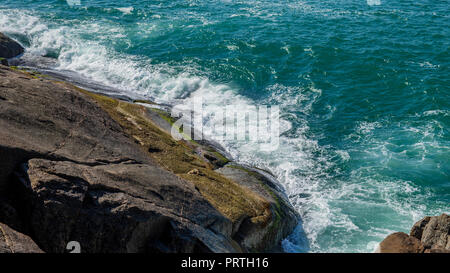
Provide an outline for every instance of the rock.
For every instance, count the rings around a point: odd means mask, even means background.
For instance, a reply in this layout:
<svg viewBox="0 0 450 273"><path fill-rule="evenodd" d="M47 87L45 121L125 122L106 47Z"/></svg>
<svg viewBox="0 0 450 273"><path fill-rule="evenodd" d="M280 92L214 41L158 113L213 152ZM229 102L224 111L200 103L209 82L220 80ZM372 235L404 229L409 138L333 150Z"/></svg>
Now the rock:
<svg viewBox="0 0 450 273"><path fill-rule="evenodd" d="M420 241L417 238L409 236L408 234L402 232L398 232L392 234L387 237L380 243L379 248L377 252L384 253L420 253L424 252L424 248Z"/></svg>
<svg viewBox="0 0 450 273"><path fill-rule="evenodd" d="M216 171L222 174L257 194L269 202L271 214L271 219L269 223L255 221L248 217L236 223L233 228L233 237L241 246L250 251L261 251L269 249L271 251L279 249L279 242L290 234L294 229L298 223L299 215L292 207L286 197L282 188L268 172L261 171L250 167L245 167L231 163Z"/></svg>
<svg viewBox="0 0 450 273"><path fill-rule="evenodd" d="M419 221L414 224L410 232L410 236L412 236L420 240L421 240L423 232L423 230L425 227L429 222L431 218L431 217L428 216Z"/></svg>
<svg viewBox="0 0 450 273"><path fill-rule="evenodd" d="M450 253L450 250L446 249L426 249L424 253Z"/></svg>
<svg viewBox="0 0 450 273"><path fill-rule="evenodd" d="M187 173L187 174L192 175L202 175L202 173L197 169L192 169L192 170Z"/></svg>
<svg viewBox="0 0 450 273"><path fill-rule="evenodd" d="M411 230L410 235L420 240L426 249L441 250L450 250L450 215L444 214L438 216L426 217L416 223Z"/></svg>
<svg viewBox="0 0 450 273"><path fill-rule="evenodd" d="M8 226L0 222L0 253L43 253L43 252L30 237L16 231L12 229Z"/></svg>
<svg viewBox="0 0 450 273"><path fill-rule="evenodd" d="M207 148L202 147L197 149L197 153L200 155L214 166L214 168L221 168L225 166L226 164L230 162L230 160L228 159L218 151L213 150L213 148L209 146L205 147Z"/></svg>
<svg viewBox="0 0 450 273"><path fill-rule="evenodd" d="M12 58L17 56L23 53L24 51L23 47L18 43L1 33L0 34L0 58Z"/></svg>
<svg viewBox="0 0 450 273"><path fill-rule="evenodd" d="M0 66L0 129L0 190L0 194L5 189L8 178L19 164L25 163L32 158L47 158L57 160L66 160L88 164L102 164L122 162L132 159L136 162L146 163L155 165L147 155L131 140L124 134L120 126L92 101L86 96L61 84L56 84L49 81L41 81L25 74L12 71L5 67Z"/></svg>
<svg viewBox="0 0 450 273"><path fill-rule="evenodd" d="M8 60L4 58L0 57L0 64L2 65L9 66Z"/></svg>
<svg viewBox="0 0 450 273"><path fill-rule="evenodd" d="M14 205L28 222L24 224L23 230L27 230L46 252L64 252L68 241L78 240L84 252L138 252L151 251L174 252L235 252L241 250L230 242L231 222L222 215L201 196L192 184L161 168L148 156L144 150L125 134L120 126L88 96L68 86L34 78L0 66L0 164L0 196L13 197Z"/></svg>
<svg viewBox="0 0 450 273"><path fill-rule="evenodd" d="M7 199L3 197L0 197L0 222L6 224L12 228L19 231L22 231L23 224L19 214L12 204L12 201Z"/></svg>
<svg viewBox="0 0 450 273"><path fill-rule="evenodd" d="M229 252L234 250L226 241L225 236L231 231L231 223L211 207L194 188L172 174L148 164L123 163L91 166L65 161L53 161L41 159L31 159L24 170L24 187L30 189L31 207L30 215L32 230L36 240L49 252L63 252L68 241L78 241L86 252L141 252L150 251L173 252L192 252L197 251Z"/></svg>
<svg viewBox="0 0 450 273"><path fill-rule="evenodd" d="M410 232L410 235L400 232L394 233L390 235L381 242L379 248L379 252L384 253L450 253L450 216L446 214L443 214L439 216L426 217L415 223Z"/></svg>
<svg viewBox="0 0 450 273"><path fill-rule="evenodd" d="M295 227L298 216L275 183L257 171L246 168L224 168L220 172L203 158L196 155L197 144L175 141L146 116L146 108L88 92L66 83L44 78L38 74L15 71L0 65L0 154L0 207L7 208L0 215L0 222L4 222L30 237L46 252L65 252L68 241L80 242L82 252L222 252L267 251L277 246Z"/></svg>

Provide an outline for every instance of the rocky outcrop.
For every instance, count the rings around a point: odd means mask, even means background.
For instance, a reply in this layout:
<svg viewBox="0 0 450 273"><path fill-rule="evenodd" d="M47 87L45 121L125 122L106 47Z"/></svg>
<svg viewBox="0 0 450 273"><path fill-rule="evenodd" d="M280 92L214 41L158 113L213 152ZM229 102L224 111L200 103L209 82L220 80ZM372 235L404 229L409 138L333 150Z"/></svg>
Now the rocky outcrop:
<svg viewBox="0 0 450 273"><path fill-rule="evenodd" d="M4 224L0 223L0 253L44 253L34 242L31 238L21 233L14 230L8 226Z"/></svg>
<svg viewBox="0 0 450 273"><path fill-rule="evenodd" d="M426 217L415 224L410 232L410 236L414 237L420 240L426 250L436 251L439 250L445 250L450 252L450 215L444 214L438 216L430 217Z"/></svg>
<svg viewBox="0 0 450 273"><path fill-rule="evenodd" d="M418 239L407 234L402 232L397 232L392 234L387 237L380 243L379 250L380 253L420 253L424 252L424 248L422 244Z"/></svg>
<svg viewBox="0 0 450 273"><path fill-rule="evenodd" d="M270 173L247 166L245 167L231 163L222 168L218 169L219 173L256 193L269 202L270 206L270 211L273 218L269 223L263 223L247 218L241 219L233 229L235 240L242 246L248 249L264 250L272 246L277 246L277 242L279 242L290 234L297 224L298 220L298 214L292 207L283 192L282 188Z"/></svg>
<svg viewBox="0 0 450 273"><path fill-rule="evenodd" d="M294 229L298 216L278 188L270 184L270 180L250 173L250 169L242 168L240 176L220 168L227 162L220 153L193 141L174 141L157 123L171 122L163 112L156 112L146 107L91 93L66 83L25 71L20 72L0 65L0 158L0 209L0 221L29 236L45 252L65 252L68 241L80 242L82 252L224 252L267 251L274 248ZM156 117L162 118L154 123Z"/></svg>
<svg viewBox="0 0 450 273"><path fill-rule="evenodd" d="M22 230L27 233L47 252L63 252L68 241L79 241L84 252L134 252L145 251L183 252L202 251L227 252L238 251L226 240L232 223L215 210L198 192L193 185L157 165L144 150L125 134L120 126L88 96L74 89L3 68L0 71L0 128L0 191L3 195L13 200L12 204L24 220ZM14 220L4 219L9 222Z"/></svg>
<svg viewBox="0 0 450 273"><path fill-rule="evenodd" d="M399 232L390 235L380 243L379 252L384 253L450 253L450 216L446 214L439 215L441 216L426 217L414 224L409 235L405 233Z"/></svg>
<svg viewBox="0 0 450 273"><path fill-rule="evenodd" d="M6 58L6 59L15 57L23 53L24 52L24 48L18 43L8 37L2 33L0 33L0 59L2 58Z"/></svg>

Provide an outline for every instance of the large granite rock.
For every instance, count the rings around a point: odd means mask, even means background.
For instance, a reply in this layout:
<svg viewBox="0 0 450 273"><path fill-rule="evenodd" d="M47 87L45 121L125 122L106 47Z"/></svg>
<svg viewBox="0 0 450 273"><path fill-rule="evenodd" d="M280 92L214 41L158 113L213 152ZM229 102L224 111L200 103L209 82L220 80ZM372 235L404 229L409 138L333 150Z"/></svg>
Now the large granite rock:
<svg viewBox="0 0 450 273"><path fill-rule="evenodd" d="M383 253L422 253L424 250L424 248L420 241L416 238L412 237L405 233L401 232L397 232L392 234L387 237L380 243L378 252Z"/></svg>
<svg viewBox="0 0 450 273"><path fill-rule="evenodd" d="M23 47L19 44L2 33L0 31L0 58L12 58L17 56L23 53L24 51Z"/></svg>
<svg viewBox="0 0 450 273"><path fill-rule="evenodd" d="M120 103L113 99L91 95L67 84L39 77L34 74L17 72L0 65L0 155L0 208L6 208L0 214L0 221L31 237L45 252L65 252L68 241L80 242L82 252L221 252L266 251L274 248L295 226L298 216L283 196L280 189L272 185L266 178L241 170L237 173L224 170L217 172L210 168L207 162L202 162L186 144L178 144L159 133L157 129L148 132L144 125L152 122L132 117L131 113L143 110L125 103L119 108ZM220 194L231 195L245 194L235 199L241 201L238 207L225 201L234 199L220 199ZM185 173L185 168L196 165L201 171ZM225 215L229 210L240 216L237 221ZM253 208L244 208L248 204L264 207L253 214ZM149 148L147 139L152 139L160 148ZM184 147L172 150L177 153L170 155L170 147ZM151 157L152 153L159 156Z"/></svg>
<svg viewBox="0 0 450 273"><path fill-rule="evenodd" d="M426 217L415 223L410 232L410 235L400 232L394 233L390 235L381 242L378 251L382 253L450 253L450 216L446 214L439 215L441 216Z"/></svg>
<svg viewBox="0 0 450 273"><path fill-rule="evenodd" d="M4 224L0 223L0 253L44 253L35 243L30 237L14 230L8 226Z"/></svg>

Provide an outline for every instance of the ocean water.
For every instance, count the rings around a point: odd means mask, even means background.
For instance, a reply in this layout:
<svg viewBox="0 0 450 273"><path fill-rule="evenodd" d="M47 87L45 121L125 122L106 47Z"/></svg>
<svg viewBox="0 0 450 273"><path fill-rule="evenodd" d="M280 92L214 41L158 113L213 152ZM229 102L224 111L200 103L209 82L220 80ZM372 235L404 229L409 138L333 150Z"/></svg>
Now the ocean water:
<svg viewBox="0 0 450 273"><path fill-rule="evenodd" d="M426 215L435 215L450 211L450 4L447 0L283 0L220 0L188 1L86 0L74 1L52 0L0 0L0 30L21 42L27 50L22 58L62 72L75 72L81 76L121 90L125 95L135 98L147 98L166 103L185 103L197 96L203 96L208 114L217 111L217 105L234 104L261 105L279 105L282 117L282 131L279 148L272 152L265 152L245 143L220 141L236 160L268 169L275 174L284 187L292 203L302 216L302 222L293 234L283 242L285 250L291 252L372 252L384 237L394 231L408 231L414 222ZM204 120L206 128L211 125L211 118Z"/></svg>

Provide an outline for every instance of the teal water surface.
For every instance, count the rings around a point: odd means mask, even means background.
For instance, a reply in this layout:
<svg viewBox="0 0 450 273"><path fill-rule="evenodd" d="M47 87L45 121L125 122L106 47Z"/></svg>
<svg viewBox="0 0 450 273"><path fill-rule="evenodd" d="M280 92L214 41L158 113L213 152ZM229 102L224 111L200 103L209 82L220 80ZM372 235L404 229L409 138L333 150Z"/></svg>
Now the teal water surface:
<svg viewBox="0 0 450 273"><path fill-rule="evenodd" d="M0 30L21 42L27 48L23 58L46 57L54 61L49 65L55 70L76 72L83 76L120 89L131 97L145 97L168 103L202 95L207 104L216 105L233 103L279 105L283 118L283 132L278 150L269 153L241 143L221 142L237 160L270 169L282 183L292 203L302 216L302 225L282 244L287 252L371 252L386 235L395 231L408 231L414 222L424 216L450 212L450 4L449 0L327 0L193 1L81 0L79 5L71 6L64 0L2 0L0 6Z"/></svg>

